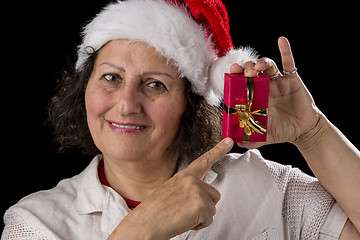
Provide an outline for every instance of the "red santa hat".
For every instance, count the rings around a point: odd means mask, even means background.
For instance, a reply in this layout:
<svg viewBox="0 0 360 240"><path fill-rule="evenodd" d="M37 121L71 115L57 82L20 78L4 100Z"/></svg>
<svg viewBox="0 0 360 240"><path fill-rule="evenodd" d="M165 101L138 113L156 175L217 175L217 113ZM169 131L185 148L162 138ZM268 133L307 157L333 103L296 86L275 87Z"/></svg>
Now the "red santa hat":
<svg viewBox="0 0 360 240"><path fill-rule="evenodd" d="M224 5L220 0L128 0L114 3L104 8L83 30L83 40L78 49L78 59L76 63L76 70L80 71L89 55L88 49L98 50L108 42L115 39L125 39L143 42L151 46L177 66L181 77L185 77L191 82L193 91L202 96L212 105L216 106L221 103L223 92L223 76L225 72L229 72L231 64L236 63L243 64L248 61L255 61L257 56L251 48L242 48L234 49L229 30L228 15Z"/></svg>

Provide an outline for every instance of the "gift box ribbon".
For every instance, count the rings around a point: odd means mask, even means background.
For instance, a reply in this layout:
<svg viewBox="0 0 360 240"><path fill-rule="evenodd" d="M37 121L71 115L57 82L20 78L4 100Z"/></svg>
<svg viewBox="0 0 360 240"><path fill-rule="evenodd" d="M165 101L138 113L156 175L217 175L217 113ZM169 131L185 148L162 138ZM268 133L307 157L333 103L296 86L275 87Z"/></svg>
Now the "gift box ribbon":
<svg viewBox="0 0 360 240"><path fill-rule="evenodd" d="M250 141L250 138L253 133L256 132L263 134L267 131L265 127L260 124L260 122L254 119L253 115L268 116L268 109L263 109L251 111L251 106L253 101L254 87L254 77L247 77L247 100L248 100L246 104L236 104L235 107L229 107L222 103L222 107L227 114L238 114L239 122L239 126L244 129L244 134L243 141L246 142Z"/></svg>

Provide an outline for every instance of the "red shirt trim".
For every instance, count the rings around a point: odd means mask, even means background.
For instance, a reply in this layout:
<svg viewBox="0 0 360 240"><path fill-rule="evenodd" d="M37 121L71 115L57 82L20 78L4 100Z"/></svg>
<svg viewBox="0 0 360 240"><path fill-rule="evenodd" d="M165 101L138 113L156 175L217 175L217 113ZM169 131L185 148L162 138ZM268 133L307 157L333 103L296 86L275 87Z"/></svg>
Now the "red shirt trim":
<svg viewBox="0 0 360 240"><path fill-rule="evenodd" d="M108 187L111 187L106 178L104 172L104 159L100 160L98 167L98 174L100 182L104 185ZM125 201L127 204L129 208L134 208L138 206L141 202L132 200L124 197L122 195L122 197Z"/></svg>

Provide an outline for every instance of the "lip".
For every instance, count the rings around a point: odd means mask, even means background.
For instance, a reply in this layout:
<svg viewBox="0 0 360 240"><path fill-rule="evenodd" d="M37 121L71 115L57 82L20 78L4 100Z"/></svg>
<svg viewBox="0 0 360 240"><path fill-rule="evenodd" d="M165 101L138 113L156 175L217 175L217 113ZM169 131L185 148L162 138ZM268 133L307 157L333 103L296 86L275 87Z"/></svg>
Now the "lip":
<svg viewBox="0 0 360 240"><path fill-rule="evenodd" d="M147 130L149 126L143 124L129 123L125 123L112 121L106 120L106 121L111 129L115 131L117 133L141 133Z"/></svg>

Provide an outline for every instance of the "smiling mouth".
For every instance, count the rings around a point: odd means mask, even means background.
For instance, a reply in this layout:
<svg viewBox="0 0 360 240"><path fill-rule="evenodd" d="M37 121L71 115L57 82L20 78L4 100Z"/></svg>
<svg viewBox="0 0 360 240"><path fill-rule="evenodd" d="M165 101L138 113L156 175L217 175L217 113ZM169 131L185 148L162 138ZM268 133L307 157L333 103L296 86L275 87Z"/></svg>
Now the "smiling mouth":
<svg viewBox="0 0 360 240"><path fill-rule="evenodd" d="M141 129L145 129L147 127L142 126L128 125L123 125L119 124L111 123L112 125L119 128L132 129L137 129L137 130Z"/></svg>
<svg viewBox="0 0 360 240"><path fill-rule="evenodd" d="M126 124L117 123L111 122L109 121L110 124L115 127L118 128L133 130L141 130L147 128L146 126L139 125L126 123Z"/></svg>

